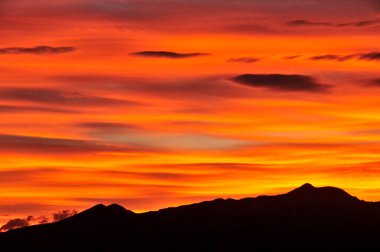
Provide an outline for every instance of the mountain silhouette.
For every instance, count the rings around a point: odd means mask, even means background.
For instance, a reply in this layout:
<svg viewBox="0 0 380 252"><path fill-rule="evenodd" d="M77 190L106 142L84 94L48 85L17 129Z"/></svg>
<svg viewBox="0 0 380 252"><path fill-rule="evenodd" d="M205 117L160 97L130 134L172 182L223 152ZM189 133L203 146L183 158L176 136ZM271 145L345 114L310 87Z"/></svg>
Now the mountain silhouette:
<svg viewBox="0 0 380 252"><path fill-rule="evenodd" d="M136 214L116 204L106 206L101 204L59 222L16 229L0 234L0 251L118 251L135 252L168 251L184 252L197 251L350 251L380 251L380 203L362 201L338 188L330 187L315 188L308 183L288 193L275 196L262 196L238 200L228 199L218 199L184 206L168 208L150 212Z"/></svg>

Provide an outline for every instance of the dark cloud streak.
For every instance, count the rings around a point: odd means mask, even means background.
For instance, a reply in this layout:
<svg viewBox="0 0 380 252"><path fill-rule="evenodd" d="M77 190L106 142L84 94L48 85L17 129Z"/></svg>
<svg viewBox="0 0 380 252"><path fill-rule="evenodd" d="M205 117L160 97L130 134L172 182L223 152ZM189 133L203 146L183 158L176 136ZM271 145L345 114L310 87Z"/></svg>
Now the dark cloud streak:
<svg viewBox="0 0 380 252"><path fill-rule="evenodd" d="M327 54L325 55L319 55L311 57L310 56L310 60L324 60L341 61L346 61L352 59L356 57L356 55L339 55L331 54Z"/></svg>
<svg viewBox="0 0 380 252"><path fill-rule="evenodd" d="M194 57L207 56L211 54L205 53L179 53L167 51L143 51L139 52L134 52L129 54L133 56L144 57L162 58L179 59L192 58Z"/></svg>
<svg viewBox="0 0 380 252"><path fill-rule="evenodd" d="M77 49L74 47L62 47L42 46L38 46L34 47L29 47L31 48L25 47L14 47L0 48L0 55L5 54L28 54L43 55L60 54L73 52Z"/></svg>
<svg viewBox="0 0 380 252"><path fill-rule="evenodd" d="M342 27L356 27L358 28L371 26L380 24L380 20L365 20L356 22L342 23L322 22L318 22L301 19L297 19L299 20L294 20L287 23L288 26L297 27L303 27L301 26L310 27L335 27L337 28Z"/></svg>
<svg viewBox="0 0 380 252"><path fill-rule="evenodd" d="M353 59L359 60L374 61L380 61L380 52L371 52L367 53L361 53L345 55L330 54L322 55L318 55L308 58L311 60L322 60L341 61L345 61Z"/></svg>
<svg viewBox="0 0 380 252"><path fill-rule="evenodd" d="M372 52L368 53L364 53L359 55L359 59L361 60L376 61L380 61L380 52Z"/></svg>
<svg viewBox="0 0 380 252"><path fill-rule="evenodd" d="M125 152L134 150L138 150L127 146L119 146L103 143L96 142L87 140L79 140L58 138L54 138L38 137L30 136L8 135L0 134L0 151L5 152L31 153L35 154L39 153L44 154L57 154L80 153L103 152Z"/></svg>
<svg viewBox="0 0 380 252"><path fill-rule="evenodd" d="M228 59L227 63L228 62L237 63L254 63L259 61L262 60L258 58L246 57L242 57L240 58L234 58Z"/></svg>
<svg viewBox="0 0 380 252"><path fill-rule="evenodd" d="M300 55L292 55L290 56L286 56L282 58L286 60L291 60L296 59L302 56Z"/></svg>
<svg viewBox="0 0 380 252"><path fill-rule="evenodd" d="M138 129L142 128L136 125L124 123L120 123L102 122L82 122L75 125L75 126L92 130L108 132L120 132L131 129Z"/></svg>
<svg viewBox="0 0 380 252"><path fill-rule="evenodd" d="M22 106L4 105L0 105L0 113L77 113L77 111L73 110L60 109L56 108L52 108L35 106Z"/></svg>
<svg viewBox="0 0 380 252"><path fill-rule="evenodd" d="M297 91L310 92L321 92L326 90L330 86L318 83L313 77L304 75L296 75L274 74L245 74L232 78L233 81L240 84L251 87L265 88L278 91L299 92Z"/></svg>
<svg viewBox="0 0 380 252"><path fill-rule="evenodd" d="M53 89L29 88L4 88L0 90L0 98L4 100L12 100L34 102L48 104L66 105L83 106L101 106L124 105L138 105L139 103L131 101L103 97L87 95L74 92L70 92Z"/></svg>
<svg viewBox="0 0 380 252"><path fill-rule="evenodd" d="M366 86L379 87L380 87L380 78L376 79L374 79L369 81Z"/></svg>

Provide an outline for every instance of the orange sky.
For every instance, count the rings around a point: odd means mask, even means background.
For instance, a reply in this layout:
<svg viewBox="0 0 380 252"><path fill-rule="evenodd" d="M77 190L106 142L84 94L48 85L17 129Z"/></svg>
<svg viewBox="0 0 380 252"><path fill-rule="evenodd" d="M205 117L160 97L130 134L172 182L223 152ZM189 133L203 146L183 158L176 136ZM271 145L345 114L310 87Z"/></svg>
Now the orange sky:
<svg viewBox="0 0 380 252"><path fill-rule="evenodd" d="M0 1L0 178L0 226L11 218L46 215L65 209L82 210L98 203L118 203L134 211L144 211L221 197L242 197L283 192L307 182L317 186L330 185L340 187L365 200L380 200L379 162L380 158L380 47L380 8L378 1L364 0L301 1L295 0L254 1L200 0L133 1L123 0L78 0L74 1L42 0Z"/></svg>

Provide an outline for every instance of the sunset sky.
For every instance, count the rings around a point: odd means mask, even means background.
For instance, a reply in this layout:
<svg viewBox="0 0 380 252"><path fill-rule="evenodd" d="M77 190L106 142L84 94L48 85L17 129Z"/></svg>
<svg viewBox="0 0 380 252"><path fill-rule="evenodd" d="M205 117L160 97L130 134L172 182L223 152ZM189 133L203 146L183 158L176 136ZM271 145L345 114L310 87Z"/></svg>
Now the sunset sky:
<svg viewBox="0 0 380 252"><path fill-rule="evenodd" d="M0 226L11 219L45 216L64 210L83 210L97 203L118 203L131 210L139 212L218 198L237 198L285 192L306 182L319 186L329 185L340 187L363 200L380 201L380 0L138 0L0 0L0 156Z"/></svg>

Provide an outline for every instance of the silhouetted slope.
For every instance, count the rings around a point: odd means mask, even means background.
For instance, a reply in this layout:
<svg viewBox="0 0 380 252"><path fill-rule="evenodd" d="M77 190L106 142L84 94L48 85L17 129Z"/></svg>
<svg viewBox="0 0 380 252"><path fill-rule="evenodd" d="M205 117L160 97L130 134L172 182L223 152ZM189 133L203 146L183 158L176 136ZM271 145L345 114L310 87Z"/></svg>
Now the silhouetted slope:
<svg viewBox="0 0 380 252"><path fill-rule="evenodd" d="M263 196L238 200L221 199L184 206L139 214L134 213L114 204L109 206L99 205L58 223L29 227L11 231L0 235L0 247L18 251L30 250L43 251L174 251L182 252L187 251L350 251L380 251L380 204L361 201L340 189L331 187L314 188L311 184L306 184L286 194L274 196Z"/></svg>
<svg viewBox="0 0 380 252"><path fill-rule="evenodd" d="M106 206L99 204L85 211L56 223L33 226L8 231L5 238L0 237L0 247L2 247L4 242L5 246L10 248L10 251L24 251L24 249L36 248L36 250L32 249L32 251L86 251L90 248L96 251L124 251L125 243L125 237L133 237L135 234L135 213L131 212L116 204Z"/></svg>

